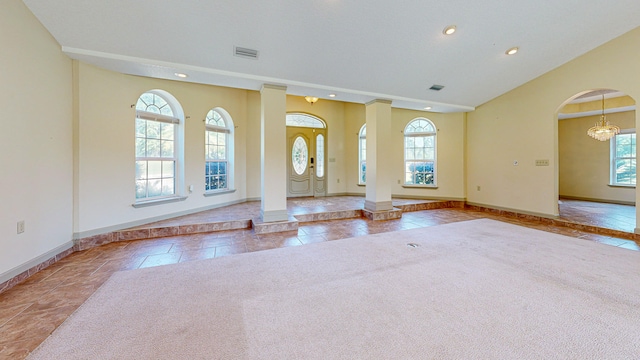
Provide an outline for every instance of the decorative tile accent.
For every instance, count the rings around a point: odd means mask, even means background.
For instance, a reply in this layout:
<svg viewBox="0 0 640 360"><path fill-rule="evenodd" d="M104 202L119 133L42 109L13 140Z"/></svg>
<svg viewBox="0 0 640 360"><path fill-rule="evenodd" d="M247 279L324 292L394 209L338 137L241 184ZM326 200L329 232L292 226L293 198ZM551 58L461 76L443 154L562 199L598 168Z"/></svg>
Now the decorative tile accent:
<svg viewBox="0 0 640 360"><path fill-rule="evenodd" d="M128 230L118 231L117 234L118 234L117 241L137 240L141 239L145 239L150 237L150 229L136 229L134 230Z"/></svg>
<svg viewBox="0 0 640 360"><path fill-rule="evenodd" d="M116 240L116 233L110 232L111 233L102 234L89 237L83 238L76 240L74 248L78 251L86 250L95 247L110 243Z"/></svg>
<svg viewBox="0 0 640 360"><path fill-rule="evenodd" d="M150 238L161 237L173 236L178 235L180 234L180 230L178 226L171 226L169 227L150 228L149 231L149 236Z"/></svg>
<svg viewBox="0 0 640 360"><path fill-rule="evenodd" d="M397 208L393 208L392 210L379 211L373 212L363 208L363 213L366 218L370 220L377 221L390 220L394 219L398 219L402 217L402 210Z"/></svg>
<svg viewBox="0 0 640 360"><path fill-rule="evenodd" d="M294 231L298 230L298 220L292 220L280 222L271 222L265 223L259 218L254 218L252 221L254 230L256 234L263 234L281 232Z"/></svg>

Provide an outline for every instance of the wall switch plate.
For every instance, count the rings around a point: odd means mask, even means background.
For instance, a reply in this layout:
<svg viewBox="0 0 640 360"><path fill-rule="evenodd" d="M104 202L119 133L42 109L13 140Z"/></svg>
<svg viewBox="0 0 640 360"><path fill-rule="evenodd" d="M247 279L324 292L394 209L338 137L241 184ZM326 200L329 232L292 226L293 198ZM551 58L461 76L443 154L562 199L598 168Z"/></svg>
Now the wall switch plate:
<svg viewBox="0 0 640 360"><path fill-rule="evenodd" d="M17 222L17 234L19 234L24 233L25 229L25 221L23 220Z"/></svg>
<svg viewBox="0 0 640 360"><path fill-rule="evenodd" d="M538 159L540 160L535 160L535 165L538 166L549 166L549 160L547 159Z"/></svg>

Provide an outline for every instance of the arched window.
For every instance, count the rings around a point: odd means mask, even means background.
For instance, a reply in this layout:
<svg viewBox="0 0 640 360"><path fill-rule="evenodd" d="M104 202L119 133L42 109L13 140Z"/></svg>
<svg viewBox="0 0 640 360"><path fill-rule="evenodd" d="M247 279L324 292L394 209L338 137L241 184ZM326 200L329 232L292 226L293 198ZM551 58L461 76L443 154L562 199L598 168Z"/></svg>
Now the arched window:
<svg viewBox="0 0 640 360"><path fill-rule="evenodd" d="M176 196L181 182L181 167L180 163L182 146L181 118L183 118L181 107L175 98L168 93L160 90L151 90L141 95L136 104L135 144L136 160L136 201L141 202L148 200L166 198Z"/></svg>
<svg viewBox="0 0 640 360"><path fill-rule="evenodd" d="M298 127L317 128L326 128L326 124L320 119L314 116L306 114L298 113L292 113L286 115L286 126Z"/></svg>
<svg viewBox="0 0 640 360"><path fill-rule="evenodd" d="M405 185L416 185L435 186L436 182L436 129L434 125L430 120L423 118L416 118L410 122L406 127L404 133L405 145L404 143L405 155Z"/></svg>
<svg viewBox="0 0 640 360"><path fill-rule="evenodd" d="M233 189L233 132L234 126L230 116L223 108L213 108L207 113L205 123L206 130L205 133L205 192L217 192Z"/></svg>
<svg viewBox="0 0 640 360"><path fill-rule="evenodd" d="M359 134L359 184L366 184L366 123L361 128Z"/></svg>

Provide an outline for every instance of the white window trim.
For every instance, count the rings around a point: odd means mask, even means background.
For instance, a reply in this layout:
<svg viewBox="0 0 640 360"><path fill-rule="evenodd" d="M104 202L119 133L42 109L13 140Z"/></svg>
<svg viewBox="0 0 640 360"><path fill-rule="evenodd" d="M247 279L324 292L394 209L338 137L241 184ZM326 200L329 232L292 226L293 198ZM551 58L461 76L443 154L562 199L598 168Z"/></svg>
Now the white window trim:
<svg viewBox="0 0 640 360"><path fill-rule="evenodd" d="M616 152L616 135L610 141L610 175L609 186L611 187L632 188L636 188L636 184L632 184L618 183L615 181L616 177L616 159L619 159L615 156ZM630 134L636 134L636 143L637 139L636 128L630 129L624 129L620 131L619 135ZM636 173L637 171L637 157L630 157L628 158L620 158L623 159L636 159Z"/></svg>
<svg viewBox="0 0 640 360"><path fill-rule="evenodd" d="M234 159L235 147L234 131L235 127L231 116L226 110L220 107L216 107L209 109L219 113L225 122L225 127L209 124L205 122L205 135L208 131L221 132L226 134L227 168L227 187L223 189L206 190L206 185L203 196L207 197L235 192L235 163ZM205 168L208 161L215 161L213 160L207 160L205 155ZM205 174L205 181L206 179L206 172Z"/></svg>
<svg viewBox="0 0 640 360"><path fill-rule="evenodd" d="M403 177L402 187L411 188L437 188L437 142L437 128L434 122L428 119L423 117L418 117L420 118L415 118L408 122L403 133L403 168L402 179ZM433 174L434 175L433 184L412 184L406 182L406 175L405 170L407 161L406 154L406 137L426 137L428 136L432 136L434 140ZM430 123L435 131L431 132L414 132L407 134L406 130L408 126L412 123L418 120L424 120Z"/></svg>
<svg viewBox="0 0 640 360"><path fill-rule="evenodd" d="M360 129L358 133L358 182L357 184L362 186L366 186L366 181L362 182L362 162L363 164L362 157L362 140L364 140L366 145L366 124L364 124ZM363 131L365 132L364 137L363 135ZM365 163L366 165L366 161L365 159Z"/></svg>
<svg viewBox="0 0 640 360"><path fill-rule="evenodd" d="M154 89L142 93L153 93L163 98L171 108L173 113L178 117L164 115L156 113L136 110L136 118L174 124L175 125L174 134L174 156L171 158L157 158L159 160L166 160L175 161L174 174L174 194L149 198L136 198L134 193L135 202L131 205L135 208L139 208L186 200L184 188L184 113L180 104L176 98L168 92L163 90ZM134 161L139 161L136 155ZM154 159L156 158L145 158L146 159Z"/></svg>

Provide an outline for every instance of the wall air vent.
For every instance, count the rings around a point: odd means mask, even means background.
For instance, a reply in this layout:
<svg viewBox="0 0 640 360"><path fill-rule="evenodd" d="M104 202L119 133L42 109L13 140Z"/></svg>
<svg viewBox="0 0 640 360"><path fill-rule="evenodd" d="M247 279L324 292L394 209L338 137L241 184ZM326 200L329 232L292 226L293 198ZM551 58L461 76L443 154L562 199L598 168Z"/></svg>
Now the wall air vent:
<svg viewBox="0 0 640 360"><path fill-rule="evenodd" d="M443 85L439 85L435 84L433 85L428 89L430 90L439 91L443 89L444 87Z"/></svg>
<svg viewBox="0 0 640 360"><path fill-rule="evenodd" d="M235 46L234 49L234 55L240 57L252 59L257 59L258 57L258 51L253 49L246 48Z"/></svg>

